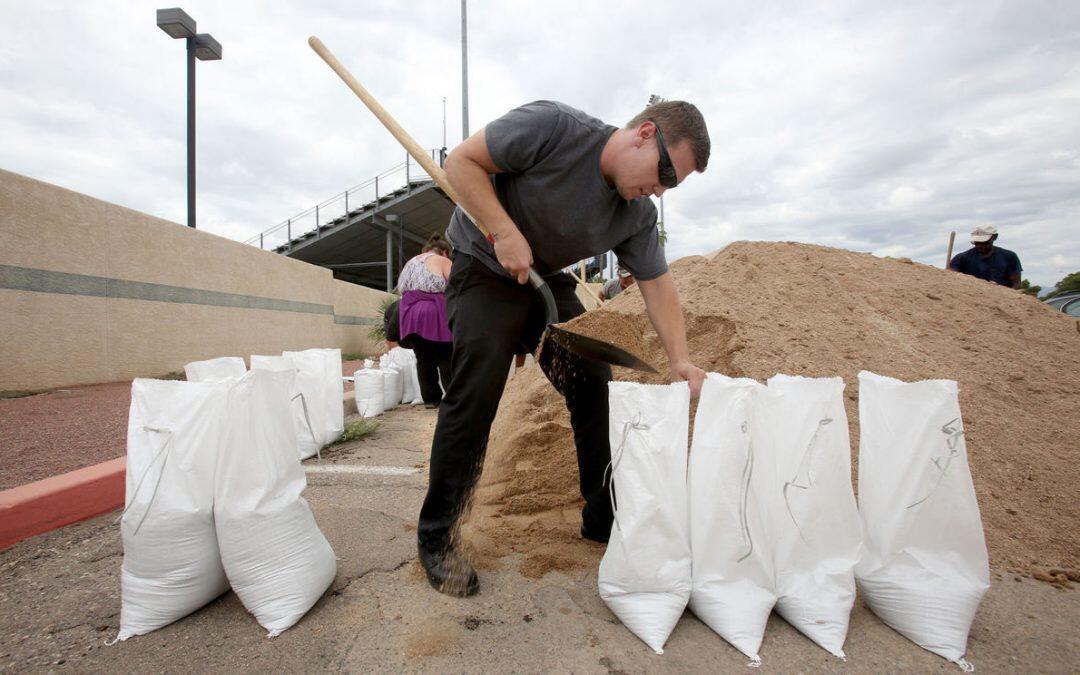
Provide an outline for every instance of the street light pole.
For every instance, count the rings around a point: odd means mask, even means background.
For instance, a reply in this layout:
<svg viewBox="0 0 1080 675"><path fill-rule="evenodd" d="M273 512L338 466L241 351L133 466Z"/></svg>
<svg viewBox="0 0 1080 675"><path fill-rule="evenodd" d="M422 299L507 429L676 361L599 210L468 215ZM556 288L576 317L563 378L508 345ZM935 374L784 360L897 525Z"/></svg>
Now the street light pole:
<svg viewBox="0 0 1080 675"><path fill-rule="evenodd" d="M468 68L467 45L467 0L461 0L461 33L462 55L462 142L469 137L468 102Z"/></svg>
<svg viewBox="0 0 1080 675"><path fill-rule="evenodd" d="M195 94L196 89L195 80L196 76L195 37L187 37L186 41L187 55L187 191L188 213L187 225L191 228L196 228L196 129Z"/></svg>
<svg viewBox="0 0 1080 675"><path fill-rule="evenodd" d="M157 9L157 25L173 39L185 38L187 57L187 177L188 227L196 228L196 146L195 90L196 60L220 60L222 56L222 47L210 34L196 34L196 22L180 8Z"/></svg>

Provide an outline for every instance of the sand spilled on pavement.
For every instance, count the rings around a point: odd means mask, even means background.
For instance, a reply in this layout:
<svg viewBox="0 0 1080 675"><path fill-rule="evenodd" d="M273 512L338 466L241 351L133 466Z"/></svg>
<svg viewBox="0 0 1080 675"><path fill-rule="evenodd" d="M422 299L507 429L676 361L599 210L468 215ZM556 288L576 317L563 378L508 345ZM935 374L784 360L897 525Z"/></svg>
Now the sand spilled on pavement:
<svg viewBox="0 0 1080 675"><path fill-rule="evenodd" d="M1014 290L921 264L811 245L788 243L738 242L709 257L684 258L671 265L685 310L691 358L704 370L764 380L777 373L817 377L843 376L856 477L858 452L857 373L863 369L909 381L934 378L958 380L968 454L994 568L1080 567L1080 499L1080 429L1075 422L1075 406L1080 397L1080 333L1077 322ZM508 385L492 430L486 464L462 535L480 557L522 553L522 573L535 578L550 570L585 568L597 563L604 547L581 540L577 470L569 419L562 400L536 367L518 372ZM603 307L570 322L570 329L620 344L667 373L662 345L648 323L640 294L634 286ZM617 369L615 379L660 382L660 378Z"/></svg>

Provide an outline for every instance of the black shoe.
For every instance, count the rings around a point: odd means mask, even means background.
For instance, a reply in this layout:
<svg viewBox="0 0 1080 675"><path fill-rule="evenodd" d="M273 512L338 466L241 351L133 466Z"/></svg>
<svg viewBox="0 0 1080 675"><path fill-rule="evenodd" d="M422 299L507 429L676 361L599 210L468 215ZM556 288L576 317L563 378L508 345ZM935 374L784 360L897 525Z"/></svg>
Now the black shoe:
<svg viewBox="0 0 1080 675"><path fill-rule="evenodd" d="M462 557L451 547L446 548L439 551L431 551L418 544L419 558L431 586L441 593L456 597L468 597L476 594L480 588L477 574L469 562Z"/></svg>
<svg viewBox="0 0 1080 675"><path fill-rule="evenodd" d="M588 528L583 524L580 531L581 536L585 539L593 541L598 543L605 544L609 543L610 531L610 525L606 532Z"/></svg>

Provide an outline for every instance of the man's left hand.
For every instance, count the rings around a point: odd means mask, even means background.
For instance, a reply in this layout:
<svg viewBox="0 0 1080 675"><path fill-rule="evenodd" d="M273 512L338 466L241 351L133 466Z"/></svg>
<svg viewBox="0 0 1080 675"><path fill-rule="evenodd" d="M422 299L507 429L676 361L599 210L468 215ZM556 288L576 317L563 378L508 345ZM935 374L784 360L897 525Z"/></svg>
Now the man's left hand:
<svg viewBox="0 0 1080 675"><path fill-rule="evenodd" d="M692 398L697 398L700 394L703 383L706 376L706 372L688 361L683 361L672 365L670 374L673 381L687 381L690 387Z"/></svg>

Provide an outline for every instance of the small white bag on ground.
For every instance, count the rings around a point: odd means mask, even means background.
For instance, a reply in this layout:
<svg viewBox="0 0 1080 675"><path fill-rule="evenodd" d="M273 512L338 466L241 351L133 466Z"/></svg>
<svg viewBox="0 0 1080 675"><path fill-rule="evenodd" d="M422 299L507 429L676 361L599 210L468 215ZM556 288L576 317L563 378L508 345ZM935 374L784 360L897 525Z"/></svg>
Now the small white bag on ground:
<svg viewBox="0 0 1080 675"><path fill-rule="evenodd" d="M119 641L160 628L193 612L228 590L228 583L221 562L213 517L213 488L215 467L222 438L227 382L190 382L135 379L133 383L128 428L126 484L126 507L120 523L124 552L121 574L121 606Z"/></svg>
<svg viewBox="0 0 1080 675"><path fill-rule="evenodd" d="M692 585L689 607L693 613L723 638L756 662L768 619L775 603L770 543L764 528L761 499L754 480L761 468L754 442L753 408L757 394L765 391L765 386L751 379L735 379L709 372L698 403L688 470L690 539L693 558Z"/></svg>
<svg viewBox="0 0 1080 675"><path fill-rule="evenodd" d="M691 590L691 559L687 518L686 475L690 390L685 382L668 385L649 385L612 381L609 385L610 416L609 433L612 455L611 472L617 509L609 543L599 567L598 582L600 596L625 626L658 653L663 653L663 646L685 609Z"/></svg>
<svg viewBox="0 0 1080 675"><path fill-rule="evenodd" d="M298 454L302 461L318 454L323 445L309 413L307 402L307 397L318 388L318 380L312 373L299 371L293 364L292 359L282 356L251 355L250 360L252 370L261 369L275 371L286 371L295 373L294 387L291 395L292 399Z"/></svg>
<svg viewBox="0 0 1080 675"><path fill-rule="evenodd" d="M247 370L242 357L222 357L213 359L192 362L185 365L185 372L186 380L190 382L198 382L225 379L225 378L242 376Z"/></svg>
<svg viewBox="0 0 1080 675"><path fill-rule="evenodd" d="M964 658L970 627L981 600L989 585L988 557L981 520L968 462L955 381L936 380L908 383L864 371L859 374L860 447L859 466L859 506L864 528L865 552L856 570L857 583L867 605L887 624L922 647L970 670Z"/></svg>
<svg viewBox="0 0 1080 675"><path fill-rule="evenodd" d="M283 352L283 356L291 361L297 370L296 388L303 396L309 418L315 430L319 448L326 446L339 438L344 431L344 383L342 377L341 350L336 349L312 349L295 352L289 351ZM309 457L315 452L305 455Z"/></svg>
<svg viewBox="0 0 1080 675"><path fill-rule="evenodd" d="M307 482L296 452L291 410L292 373L255 370L229 385L226 435L216 474L214 515L222 562L229 581L241 601L273 638L296 623L318 600L336 576L336 558L301 494Z"/></svg>
<svg viewBox="0 0 1080 675"><path fill-rule="evenodd" d="M384 412L384 378L381 370L365 369L354 372L354 385L356 405L358 413L366 418L374 417Z"/></svg>
<svg viewBox="0 0 1080 675"><path fill-rule="evenodd" d="M777 375L769 379L766 393L757 397L754 413L755 458L761 460L760 491L767 499L766 526L773 554L777 613L831 654L844 658L843 648L855 595L854 569L861 552L861 526L851 484L849 431L842 397L844 386L842 378L809 378Z"/></svg>
<svg viewBox="0 0 1080 675"><path fill-rule="evenodd" d="M379 371L382 375L384 379L384 391L383 405L384 411L393 409L401 402L403 394L403 374L397 369L388 365L386 368Z"/></svg>

